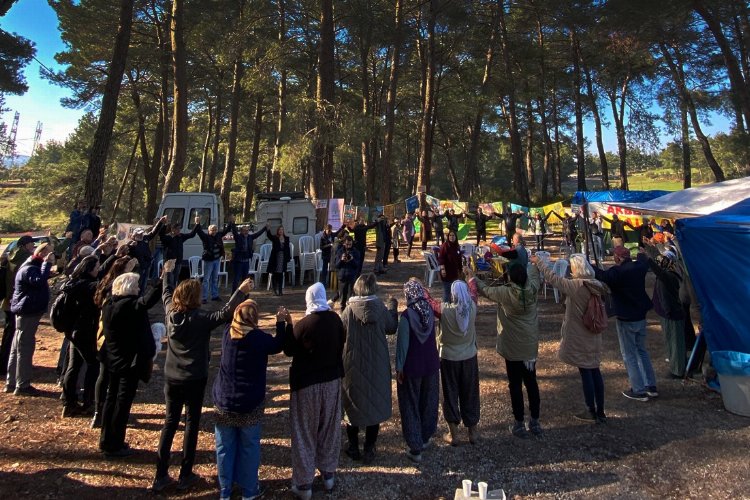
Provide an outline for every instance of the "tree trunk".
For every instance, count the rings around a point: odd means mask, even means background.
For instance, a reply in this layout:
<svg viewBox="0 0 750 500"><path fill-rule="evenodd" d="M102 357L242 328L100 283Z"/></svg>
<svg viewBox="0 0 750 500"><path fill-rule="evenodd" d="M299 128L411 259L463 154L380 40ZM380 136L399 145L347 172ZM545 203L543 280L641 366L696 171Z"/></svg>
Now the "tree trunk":
<svg viewBox="0 0 750 500"><path fill-rule="evenodd" d="M575 129L576 133L576 154L577 176L577 191L586 191L585 153L584 148L585 148L583 128L583 116L581 92L581 86L582 82L580 64L580 44L578 39L574 30L571 30L570 38L571 44L571 54L573 62L573 82L572 82L574 98Z"/></svg>
<svg viewBox="0 0 750 500"><path fill-rule="evenodd" d="M533 161L534 129L534 120L532 102L529 97L526 104L526 119L527 123L526 138L525 163L528 182L529 190L532 194L536 189L536 185Z"/></svg>
<svg viewBox="0 0 750 500"><path fill-rule="evenodd" d="M528 186L522 158L522 147L517 119L515 88L511 59L504 13L503 0L498 0L500 7L498 11L501 47L504 65L508 100L507 109L505 113L510 137L513 172L513 188L519 202L527 206L530 204Z"/></svg>
<svg viewBox="0 0 750 500"><path fill-rule="evenodd" d="M712 33L723 56L729 79L732 93L741 107L746 127L750 127L750 90L747 86L736 57L729 42L724 33L720 22L703 0L692 0L693 9L702 17L711 33Z"/></svg>
<svg viewBox="0 0 750 500"><path fill-rule="evenodd" d="M616 128L616 134L618 147L620 179L620 190L628 190L627 165L627 145L625 132L624 119L626 97L630 78L627 74L620 88L620 94L618 97L616 86L611 90L609 96Z"/></svg>
<svg viewBox="0 0 750 500"><path fill-rule="evenodd" d="M160 74L159 113L154 135L152 169L157 179L157 192L159 181L166 175L163 170L168 163L170 129L169 110L169 100L170 92L169 79L171 51L169 45L169 37L164 34L169 25L168 14L164 20L156 23L156 33L158 46ZM154 8L154 18L158 19L158 14Z"/></svg>
<svg viewBox="0 0 750 500"><path fill-rule="evenodd" d="M554 165L552 171L553 197L562 194L561 183L561 161L559 133L559 120L557 100L557 95L556 78L553 82L552 95L554 134L554 151L553 149Z"/></svg>
<svg viewBox="0 0 750 500"><path fill-rule="evenodd" d="M119 207L127 182L129 176L133 165L140 140L140 135L137 133L135 141L133 145L125 173L123 176L115 203L113 207L112 212L111 221L117 221L117 211Z"/></svg>
<svg viewBox="0 0 750 500"><path fill-rule="evenodd" d="M540 124L544 144L543 151L543 173L541 183L541 201L546 203L548 194L548 188L551 165L552 147L550 138L546 113L546 66L544 54L545 47L544 32L542 25L540 13L536 10L537 41L539 50L539 85L537 101L539 110ZM533 2L529 2L533 5Z"/></svg>
<svg viewBox="0 0 750 500"><path fill-rule="evenodd" d="M256 105L254 132L254 137L251 155L251 160L249 169L244 202L243 207L243 219L248 220L252 205L256 186L257 170L260 148L263 120L263 94L259 94L257 98Z"/></svg>
<svg viewBox="0 0 750 500"><path fill-rule="evenodd" d="M595 125L595 130L597 149L600 161L602 182L602 189L609 190L608 164L604 148L602 134L602 126L596 96L594 92L590 69L584 65L583 68L586 79L587 89L589 97L589 101L594 119Z"/></svg>
<svg viewBox="0 0 750 500"><path fill-rule="evenodd" d="M673 47L675 60L673 59L666 44L662 43L660 45L663 56L669 67L681 99L686 105L693 129L698 140L701 145L707 164L714 174L715 178L717 182L724 181L725 177L722 169L716 160L712 152L708 139L702 130L698 117L694 102L687 88L684 72L684 63L679 50L676 46Z"/></svg>
<svg viewBox="0 0 750 500"><path fill-rule="evenodd" d="M497 34L499 23L500 14L496 13L493 19L491 34L489 39L485 57L485 65L478 103L473 125L470 131L470 143L469 154L466 166L462 189L460 194L467 198L473 197L476 189L480 184L478 169L479 146L485 106L493 67ZM498 1L498 9L503 9L503 3Z"/></svg>
<svg viewBox="0 0 750 500"><path fill-rule="evenodd" d="M231 213L230 208L230 195L233 182L233 178L235 167L236 148L238 137L239 110L243 95L242 86L242 80L244 73L244 65L241 60L241 55L237 54L234 64L232 94L232 98L230 110L230 129L228 137L228 142L226 162L222 181L220 194L225 212L228 216Z"/></svg>
<svg viewBox="0 0 750 500"><path fill-rule="evenodd" d="M429 10L427 34L426 63L423 78L422 88L424 89L423 96L420 129L420 148L416 188L424 187L429 193L431 181L432 151L433 146L432 139L433 135L432 130L434 102L435 72L435 32L437 0L429 0Z"/></svg>
<svg viewBox="0 0 750 500"><path fill-rule="evenodd" d="M447 165L454 199L461 199L460 187L459 185L457 176L455 172L455 168L452 153L452 149L453 147L451 138L445 131L440 120L437 121L437 126L443 139L443 148L445 152Z"/></svg>
<svg viewBox="0 0 750 500"><path fill-rule="evenodd" d="M117 103L127 59L133 16L134 0L120 0L119 24L104 91L99 119L90 154L86 177L84 197L88 206L95 206L100 205L103 197L104 179L107 158L117 111Z"/></svg>
<svg viewBox="0 0 750 500"><path fill-rule="evenodd" d="M402 6L403 0L395 0L395 33L393 45L391 52L390 65L390 69L386 102L385 123L385 133L382 166L382 179L383 183L382 192L382 199L384 204L390 204L392 200L391 164L393 153L393 144L395 125L395 113L398 81L400 66L403 24L402 17Z"/></svg>
<svg viewBox="0 0 750 500"><path fill-rule="evenodd" d="M275 133L274 152L273 161L269 182L267 182L267 191L278 191L280 188L281 176L280 168L281 156L281 150L284 143L284 129L287 111L286 106L286 98L287 74L286 65L282 64L279 70L279 81L277 94L278 104L277 123ZM286 42L286 25L285 0L278 0L279 20L279 31L278 36L279 46L283 48Z"/></svg>
<svg viewBox="0 0 750 500"><path fill-rule="evenodd" d="M208 94L206 98L208 117L208 121L206 127L206 134L201 161L199 185L199 192L204 192L206 189L206 185L208 165L208 158L210 150L213 125L213 115L211 99Z"/></svg>
<svg viewBox="0 0 750 500"><path fill-rule="evenodd" d="M214 193L216 192L216 176L218 169L220 158L220 145L221 131L223 118L222 114L223 108L222 90L220 87L219 89L216 101L215 122L215 128L213 133L212 156L212 161L208 172L207 191Z"/></svg>
<svg viewBox="0 0 750 500"><path fill-rule="evenodd" d="M173 0L172 8L171 27L172 58L174 78L173 91L173 127L172 156L170 166L165 181L163 193L167 193L179 191L184 172L185 164L187 157L188 131L188 113L187 108L188 102L186 64L186 50L184 38L184 0Z"/></svg>
<svg viewBox="0 0 750 500"><path fill-rule="evenodd" d="M364 33L360 33L360 39L359 44L360 52L361 102L361 111L362 123L368 123L372 121L371 112L370 82L369 75L368 66L371 38L371 23L366 23L369 25L363 28ZM365 198L367 206L374 206L375 176L373 148L372 147L372 138L368 132L361 142L362 171L365 188Z"/></svg>
<svg viewBox="0 0 750 500"><path fill-rule="evenodd" d="M687 104L682 97L679 100L681 131L682 168L683 176L683 188L686 189L691 187L691 158L690 139Z"/></svg>
<svg viewBox="0 0 750 500"><path fill-rule="evenodd" d="M128 209L127 210L126 219L128 223L132 223L133 219L133 214L135 195L136 190L137 172L137 168L133 168L133 174L131 182L131 187L129 195Z"/></svg>
<svg viewBox="0 0 750 500"><path fill-rule="evenodd" d="M318 58L318 72L316 94L317 122L310 171L310 188L311 196L315 199L328 199L332 197L333 178L333 153L334 149L330 135L332 131L332 127L335 85L334 47L335 39L332 0L320 0L321 11L320 26L320 36Z"/></svg>

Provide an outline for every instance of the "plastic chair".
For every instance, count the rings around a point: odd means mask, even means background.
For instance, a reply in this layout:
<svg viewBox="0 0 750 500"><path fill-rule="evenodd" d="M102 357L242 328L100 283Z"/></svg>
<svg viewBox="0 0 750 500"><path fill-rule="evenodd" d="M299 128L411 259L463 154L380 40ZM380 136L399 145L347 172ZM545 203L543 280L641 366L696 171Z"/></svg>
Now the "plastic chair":
<svg viewBox="0 0 750 500"><path fill-rule="evenodd" d="M474 244L469 243L465 243L460 246L460 247L463 254L467 259L475 253L476 247Z"/></svg>
<svg viewBox="0 0 750 500"><path fill-rule="evenodd" d="M310 271L314 273L315 269L315 258L314 241L311 236L303 236L299 238L299 255L300 277L300 286L302 286L304 281L305 272Z"/></svg>
<svg viewBox="0 0 750 500"><path fill-rule="evenodd" d="M268 273L268 263L270 258L270 254L272 250L272 243L267 243L260 246L259 253L259 257L258 270L259 276L258 283L262 279L262 275ZM269 283L270 281L270 273L269 275Z"/></svg>
<svg viewBox="0 0 750 500"><path fill-rule="evenodd" d="M436 258L433 253L427 252L422 252L426 264L425 271L424 280L428 285L428 287L432 287L433 283L435 279L440 273L439 266Z"/></svg>
<svg viewBox="0 0 750 500"><path fill-rule="evenodd" d="M254 253L250 263L249 269L249 273L253 278L253 287L256 288L262 277L262 273L260 271L260 254Z"/></svg>
<svg viewBox="0 0 750 500"><path fill-rule="evenodd" d="M322 236L322 232L319 232L314 235L314 248L316 249L320 249L320 247Z"/></svg>
<svg viewBox="0 0 750 500"><path fill-rule="evenodd" d="M204 274L203 271L202 260L200 256L193 256L188 259L189 267L190 277L196 279L202 279Z"/></svg>
<svg viewBox="0 0 750 500"><path fill-rule="evenodd" d="M227 264L226 258L222 257L220 260L220 268L218 274L218 278L217 282L220 282L223 277L225 281L225 287L228 287L228 272L226 268Z"/></svg>
<svg viewBox="0 0 750 500"><path fill-rule="evenodd" d="M558 259L554 264L552 270L555 274L559 276L564 278L567 272L569 264L568 260L562 259ZM561 292L557 288L553 287L553 291L556 303L559 303L560 299ZM546 282L545 287L546 289Z"/></svg>
<svg viewBox="0 0 750 500"><path fill-rule="evenodd" d="M322 251L318 249L314 254L315 266L314 273L316 282L320 281L320 276L322 272L323 268Z"/></svg>
<svg viewBox="0 0 750 500"><path fill-rule="evenodd" d="M164 261L165 260L161 259L157 262L157 276L161 277L163 267Z"/></svg>

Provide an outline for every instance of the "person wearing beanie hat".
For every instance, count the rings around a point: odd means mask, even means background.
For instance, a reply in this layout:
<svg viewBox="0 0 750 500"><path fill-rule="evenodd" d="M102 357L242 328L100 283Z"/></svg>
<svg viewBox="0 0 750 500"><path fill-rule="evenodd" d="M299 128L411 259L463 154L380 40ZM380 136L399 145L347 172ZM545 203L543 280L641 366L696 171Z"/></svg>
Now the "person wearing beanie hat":
<svg viewBox="0 0 750 500"><path fill-rule="evenodd" d="M658 251L653 245L649 244L644 248L649 256L649 266L656 276L653 295L654 310L659 315L665 343L666 356L669 360L670 378L682 378L685 374L687 358L686 340L684 332L685 314L680 297L680 288L682 284L682 277L676 268L677 255L671 250L665 250L660 255Z"/></svg>
<svg viewBox="0 0 750 500"><path fill-rule="evenodd" d="M652 303L645 291L645 277L649 269L648 260L641 248L637 260L632 260L630 250L622 246L616 246L613 250L615 265L607 270L595 269L596 279L603 282L610 287L616 316L616 325L621 351L631 387L621 393L627 398L642 401L658 396L655 380L655 376L649 353L646 348L646 314L652 307Z"/></svg>

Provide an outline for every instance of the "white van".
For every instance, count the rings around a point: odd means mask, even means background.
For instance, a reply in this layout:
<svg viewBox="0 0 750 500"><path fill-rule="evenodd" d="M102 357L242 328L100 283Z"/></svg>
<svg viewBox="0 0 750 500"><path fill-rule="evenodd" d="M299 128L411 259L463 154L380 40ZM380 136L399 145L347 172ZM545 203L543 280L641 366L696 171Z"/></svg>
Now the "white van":
<svg viewBox="0 0 750 500"><path fill-rule="evenodd" d="M206 231L209 225L214 224L223 229L224 213L222 202L219 196L213 193L195 193L179 192L177 193L168 193L163 197L157 213L158 218L166 214L168 227L175 223L181 224L181 232L188 233L192 231L195 225L194 219L196 215L200 216L202 230ZM185 262L192 256L201 256L203 251L203 244L197 235L184 243L183 252Z"/></svg>
<svg viewBox="0 0 750 500"><path fill-rule="evenodd" d="M304 197L304 192L278 192L276 193L263 193L258 195L258 203L256 209L256 228L260 229L268 223L270 231L274 235L279 226L283 225L286 233L294 247L295 256L299 254L299 237L304 236L314 236L316 232L316 211L312 202ZM261 244L268 242L267 238L259 237L255 243L255 252L258 252Z"/></svg>

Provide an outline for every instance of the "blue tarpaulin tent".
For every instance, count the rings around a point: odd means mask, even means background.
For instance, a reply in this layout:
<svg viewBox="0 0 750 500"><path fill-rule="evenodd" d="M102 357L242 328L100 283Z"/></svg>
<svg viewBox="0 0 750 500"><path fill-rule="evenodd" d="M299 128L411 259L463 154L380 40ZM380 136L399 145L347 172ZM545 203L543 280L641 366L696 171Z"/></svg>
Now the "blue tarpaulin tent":
<svg viewBox="0 0 750 500"><path fill-rule="evenodd" d="M746 198L725 209L705 216L678 220L676 224L676 234L682 254L701 306L702 331L710 351L724 350L750 353L750 317L747 311L750 300L750 268L747 264L747 253L750 246L750 198Z"/></svg>
<svg viewBox="0 0 750 500"><path fill-rule="evenodd" d="M571 204L583 205L584 199L589 202L611 203L612 202L645 202L670 193L669 191L654 190L650 191L634 191L611 190L607 191L594 191L576 192L572 199Z"/></svg>

